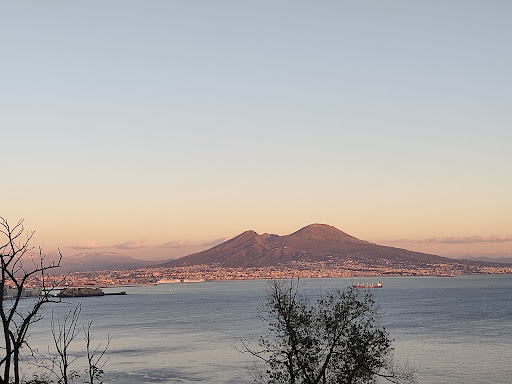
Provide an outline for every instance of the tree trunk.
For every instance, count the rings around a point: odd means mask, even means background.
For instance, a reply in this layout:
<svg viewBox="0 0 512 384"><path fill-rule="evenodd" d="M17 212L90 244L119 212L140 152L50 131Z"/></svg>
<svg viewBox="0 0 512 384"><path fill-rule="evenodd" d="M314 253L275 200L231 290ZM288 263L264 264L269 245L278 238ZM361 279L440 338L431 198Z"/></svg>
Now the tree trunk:
<svg viewBox="0 0 512 384"><path fill-rule="evenodd" d="M12 353L12 350L9 336L10 335L5 333L5 325L4 327L5 349L5 355L6 357L4 369L4 376L2 380L0 383L5 384L9 383L10 367L11 359L10 357Z"/></svg>
<svg viewBox="0 0 512 384"><path fill-rule="evenodd" d="M14 383L12 384L20 384L20 380L19 363L19 348L15 348L13 358Z"/></svg>

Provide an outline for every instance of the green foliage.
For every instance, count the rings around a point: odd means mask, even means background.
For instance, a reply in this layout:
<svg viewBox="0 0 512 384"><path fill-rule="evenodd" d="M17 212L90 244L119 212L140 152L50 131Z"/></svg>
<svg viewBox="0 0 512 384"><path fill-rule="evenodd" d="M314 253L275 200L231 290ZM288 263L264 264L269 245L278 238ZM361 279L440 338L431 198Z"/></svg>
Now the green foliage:
<svg viewBox="0 0 512 384"><path fill-rule="evenodd" d="M80 376L79 371L75 370L70 370L72 371L67 372L65 376L62 376L58 378L57 384L66 384L73 383L74 380L81 377Z"/></svg>
<svg viewBox="0 0 512 384"><path fill-rule="evenodd" d="M309 297L299 294L299 283L295 282L272 281L269 287L267 301L262 310L262 316L269 324L268 333L259 340L259 350L253 350L248 343L243 341L244 349L266 362L262 368L255 370L253 377L256 383L279 384L353 384L374 383L379 376L395 383L415 383L412 372L406 369L400 370L393 366L391 340L388 333L378 325L377 307L369 291L360 292L353 289L337 289L333 292L322 295L312 302Z"/></svg>
<svg viewBox="0 0 512 384"><path fill-rule="evenodd" d="M46 374L40 374L42 375L34 374L33 375L32 379L31 379L27 381L23 381L23 384L49 384L54 383L54 381L50 379L50 376Z"/></svg>
<svg viewBox="0 0 512 384"><path fill-rule="evenodd" d="M85 371L88 376L88 380L84 381L85 384L95 384L93 383L103 384L103 380L102 382L101 380L104 375L104 371L96 366L97 365L92 365L86 370Z"/></svg>

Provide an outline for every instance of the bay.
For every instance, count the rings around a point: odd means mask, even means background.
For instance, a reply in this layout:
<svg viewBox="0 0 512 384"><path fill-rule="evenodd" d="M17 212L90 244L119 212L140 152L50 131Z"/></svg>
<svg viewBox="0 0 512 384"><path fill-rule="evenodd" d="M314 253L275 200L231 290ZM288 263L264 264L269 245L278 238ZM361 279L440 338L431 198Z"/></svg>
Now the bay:
<svg viewBox="0 0 512 384"><path fill-rule="evenodd" d="M104 368L106 377L114 383L200 383L231 384L252 382L248 370L256 362L252 356L238 352L236 348L242 338L256 339L266 331L267 326L258 316L258 309L264 303L268 282L264 280L243 281L209 281L200 283L163 284L156 286L109 288L104 291L126 291L128 295L68 299L63 303L47 305L43 310L44 319L34 324L30 334L31 345L43 353L52 344L49 321L53 310L55 318L60 318L78 303L82 303L81 323L93 318L92 331L95 343L104 346L108 335L113 337L108 349L109 360ZM419 383L432 384L457 383L472 384L489 383L502 384L509 383L512 372L510 361L512 340L512 275L477 275L448 278L426 277L380 277L384 288L371 290L380 308L380 322L394 339L395 359L416 368ZM346 287L358 282L377 282L377 278L338 278L334 279L304 279L304 292L311 296L340 287ZM77 355L84 352L83 338L77 337L72 352ZM79 360L75 369L84 369Z"/></svg>

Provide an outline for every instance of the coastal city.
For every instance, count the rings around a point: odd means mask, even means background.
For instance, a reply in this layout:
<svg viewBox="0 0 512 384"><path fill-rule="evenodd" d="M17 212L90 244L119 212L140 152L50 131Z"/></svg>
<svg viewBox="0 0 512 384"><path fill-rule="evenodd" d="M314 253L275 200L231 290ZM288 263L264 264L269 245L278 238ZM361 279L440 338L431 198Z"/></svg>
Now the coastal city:
<svg viewBox="0 0 512 384"><path fill-rule="evenodd" d="M426 265L420 268L406 264L391 265L366 264L349 260L343 263L337 262L294 262L288 266L279 266L236 268L206 265L199 265L180 267L151 267L121 270L113 270L82 272L76 272L53 277L57 281L62 281L65 285L74 287L85 286L138 285L149 285L161 282L194 282L210 280L241 280L264 279L299 278L352 277L407 276L432 276L449 277L459 275L486 274L503 274L512 273L512 265L500 264L483 264L470 265L463 263L438 264Z"/></svg>

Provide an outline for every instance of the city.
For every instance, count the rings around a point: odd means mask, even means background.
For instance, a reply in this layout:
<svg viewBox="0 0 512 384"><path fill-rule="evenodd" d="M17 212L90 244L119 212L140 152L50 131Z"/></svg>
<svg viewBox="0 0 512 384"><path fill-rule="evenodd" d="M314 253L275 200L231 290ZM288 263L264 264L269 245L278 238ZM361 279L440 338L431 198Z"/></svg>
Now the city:
<svg viewBox="0 0 512 384"><path fill-rule="evenodd" d="M289 266L277 266L242 268L231 268L216 266L199 265L173 268L160 267L105 271L78 272L54 277L55 281L61 281L66 285L75 287L84 286L139 285L157 284L160 280L169 279L196 281L211 280L241 280L264 279L299 278L352 277L407 276L447 276L481 274L505 274L512 273L512 265L467 265L462 263L458 264L432 264L419 268L403 263L403 265L386 265L357 263L350 260L344 263L332 262L296 262Z"/></svg>

